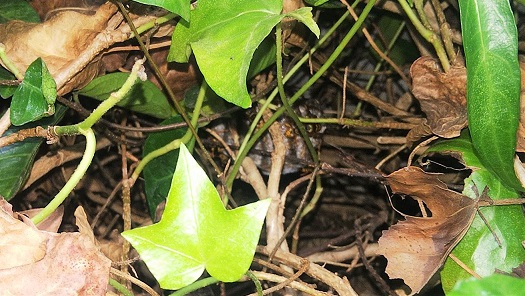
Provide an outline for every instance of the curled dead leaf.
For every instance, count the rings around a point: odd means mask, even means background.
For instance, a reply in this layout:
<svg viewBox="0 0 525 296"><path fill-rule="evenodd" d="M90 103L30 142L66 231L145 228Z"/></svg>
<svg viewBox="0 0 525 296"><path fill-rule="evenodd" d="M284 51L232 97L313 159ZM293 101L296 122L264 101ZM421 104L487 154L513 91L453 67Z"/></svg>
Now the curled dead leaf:
<svg viewBox="0 0 525 296"><path fill-rule="evenodd" d="M438 179L436 174L425 173L419 167L402 168L386 177L393 192L406 194L423 201L431 212L431 217L419 217L404 215L406 219L397 223L384 232L378 243L379 245L378 253L384 255L388 261L386 271L390 278L401 278L412 290L411 294L418 293L442 265L452 250L462 238L471 224L476 212L476 201L456 192L448 189L445 184Z"/></svg>
<svg viewBox="0 0 525 296"><path fill-rule="evenodd" d="M424 136L429 135L429 132L444 138L450 138L459 136L461 130L467 126L466 97L466 70L464 67L454 66L446 73L442 72L437 61L430 57L421 57L414 62L411 67L410 72L413 82L412 92L420 104L422 110L427 116L427 122L423 125L409 132L407 139L409 142L413 142Z"/></svg>
<svg viewBox="0 0 525 296"><path fill-rule="evenodd" d="M108 2L97 9L95 14L72 11L59 12L48 20L41 24L29 23L16 20L0 25L0 42L5 45L7 55L17 68L23 73L32 62L39 57L44 60L52 76L56 78L60 72L70 64L77 60L83 51L93 42L94 38L106 28L108 21L117 11L116 6ZM59 94L64 94L74 89L79 88L91 81L98 74L98 59L95 59L81 71L62 85L58 83Z"/></svg>
<svg viewBox="0 0 525 296"><path fill-rule="evenodd" d="M34 225L29 225L15 218L10 204L2 198L0 198L0 270L9 269L29 265L42 259L46 252L47 237L40 232Z"/></svg>

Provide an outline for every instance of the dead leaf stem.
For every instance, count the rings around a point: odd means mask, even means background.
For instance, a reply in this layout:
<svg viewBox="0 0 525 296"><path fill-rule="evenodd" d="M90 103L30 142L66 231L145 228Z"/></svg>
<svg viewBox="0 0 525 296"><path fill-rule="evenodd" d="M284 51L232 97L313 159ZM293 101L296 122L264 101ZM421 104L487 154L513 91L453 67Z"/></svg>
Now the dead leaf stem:
<svg viewBox="0 0 525 296"><path fill-rule="evenodd" d="M150 295L155 296L159 296L159 294L154 290L146 284L138 279L126 273L121 272L121 271L114 268L111 268L110 272L115 275L124 279L128 280L134 284L141 288L145 291Z"/></svg>

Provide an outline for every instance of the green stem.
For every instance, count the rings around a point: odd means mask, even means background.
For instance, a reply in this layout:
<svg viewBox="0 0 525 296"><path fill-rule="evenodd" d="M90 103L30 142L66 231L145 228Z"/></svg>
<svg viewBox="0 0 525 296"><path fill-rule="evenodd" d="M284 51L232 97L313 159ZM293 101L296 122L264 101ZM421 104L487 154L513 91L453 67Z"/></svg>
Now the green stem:
<svg viewBox="0 0 525 296"><path fill-rule="evenodd" d="M332 54L320 68L298 91L289 101L291 105L310 88L328 69L342 52L346 46L359 29L375 4L376 0L370 0L366 5L358 19L341 42L336 48ZM227 188L231 188L231 187L239 169L241 164L241 160L245 157L250 149L274 121L285 112L285 108L282 107L276 111L254 135L250 137L243 150L240 150L236 160L228 177L226 182Z"/></svg>
<svg viewBox="0 0 525 296"><path fill-rule="evenodd" d="M220 281L212 277L208 277L194 282L191 284L185 287L180 289L169 295L170 296L182 296L187 294L191 292L219 282Z"/></svg>
<svg viewBox="0 0 525 296"><path fill-rule="evenodd" d="M412 123L396 122L366 121L353 119L339 118L308 118L300 117L301 123L314 124L337 124L352 127L357 127L379 129L383 128L388 129L409 130L417 126Z"/></svg>
<svg viewBox="0 0 525 296"><path fill-rule="evenodd" d="M32 220L35 225L41 222L57 209L73 190L74 188L85 174L91 163L95 153L96 149L96 139L92 129L90 128L84 130L81 129L78 131L86 137L86 147L82 158L78 166L70 178L59 192L48 205L32 218Z"/></svg>
<svg viewBox="0 0 525 296"><path fill-rule="evenodd" d="M304 126L295 112L292 108L285 93L283 80L282 57L282 38L281 23L278 23L276 27L276 41L277 53L276 58L277 80L279 94L284 107L286 110L287 114L291 117L298 129L300 134L304 141L308 149L315 166L319 163L319 158L317 152L312 143L308 135Z"/></svg>
<svg viewBox="0 0 525 296"><path fill-rule="evenodd" d="M192 139L193 133L189 128L182 138L176 139L162 147L159 148L147 154L140 162L134 171L131 177L132 183L137 180L140 174L144 168L150 161L171 151L179 148L182 143L186 144ZM195 129L197 126L199 116L205 97L206 91L208 87L207 83L203 79L195 105L192 118L190 123Z"/></svg>
<svg viewBox="0 0 525 296"><path fill-rule="evenodd" d="M245 273L254 283L256 288L257 294L259 296L263 296L263 291L262 286L258 278L256 277L254 273L249 270Z"/></svg>
<svg viewBox="0 0 525 296"><path fill-rule="evenodd" d="M10 72L12 72L15 77L19 80L21 81L25 78L24 77L18 69L11 61L7 56L5 50L5 45L2 43L0 43L0 59Z"/></svg>
<svg viewBox="0 0 525 296"><path fill-rule="evenodd" d="M110 278L109 280L109 284L114 288L121 294L125 296L133 296L134 294L130 291L123 285L117 281L113 279Z"/></svg>
<svg viewBox="0 0 525 296"><path fill-rule="evenodd" d="M171 20L177 17L178 15L173 13L169 13L167 14L147 23L144 24L136 28L136 30L139 34L139 35L145 32L146 31L151 29L162 24ZM131 38L135 37L133 31L129 38Z"/></svg>
<svg viewBox="0 0 525 296"><path fill-rule="evenodd" d="M126 94L130 91L144 71L143 64L144 60L137 60L135 63L129 76L122 86L118 91L111 94L109 98L101 102L101 104L82 122L78 124L78 127L82 129L86 129L91 127L105 114L121 100L125 97Z"/></svg>
<svg viewBox="0 0 525 296"><path fill-rule="evenodd" d="M135 63L129 76L122 86L118 91L111 94L109 98L100 103L100 105L83 121L74 125L62 126L57 126L53 129L57 135L72 135L80 133L84 130L90 129L102 116L126 96L132 88L138 79L143 77L144 73L143 60L137 60Z"/></svg>
<svg viewBox="0 0 525 296"><path fill-rule="evenodd" d="M440 38L432 31L428 29L423 25L409 5L405 0L397 0L410 20L416 29L423 38L433 45L434 48L443 68L446 73L450 68L450 63L446 52L444 48Z"/></svg>
<svg viewBox="0 0 525 296"><path fill-rule="evenodd" d="M348 11L341 16L338 20L309 52L308 54L304 55L284 77L282 82L285 83L299 70L299 68L307 62L309 57L326 41L330 37L349 15ZM259 122L265 109L269 106L278 93L278 89L274 89L274 90L264 102L259 111L252 122L239 149L239 155L245 155L241 158L237 157L236 162L242 163L242 160L246 154L242 152L246 150L247 144ZM231 186L228 188L231 189Z"/></svg>

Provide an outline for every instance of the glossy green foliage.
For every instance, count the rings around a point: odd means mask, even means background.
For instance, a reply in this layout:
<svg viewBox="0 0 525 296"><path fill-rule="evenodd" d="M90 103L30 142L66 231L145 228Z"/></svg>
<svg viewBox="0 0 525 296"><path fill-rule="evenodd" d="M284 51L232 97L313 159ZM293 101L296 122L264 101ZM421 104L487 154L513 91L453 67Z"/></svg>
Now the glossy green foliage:
<svg viewBox="0 0 525 296"><path fill-rule="evenodd" d="M255 1L245 0L229 1L199 0L196 10L192 10L190 22L181 21L176 27L172 36L172 43L168 57L168 61L187 62L192 52L195 56L197 63L209 86L221 97L227 101L244 108L250 107L251 101L246 86L246 79L251 60L256 49L277 23L287 16L295 18L306 24L319 37L319 29L312 18L311 8L302 8L285 15L281 14L283 0Z"/></svg>
<svg viewBox="0 0 525 296"><path fill-rule="evenodd" d="M47 67L42 59L39 58L29 65L22 82L15 91L12 98L10 115L12 124L18 126L31 122L50 115L54 114L54 104L57 95L56 88L56 84Z"/></svg>
<svg viewBox="0 0 525 296"><path fill-rule="evenodd" d="M516 137L520 113L520 69L518 59L518 51L517 31L512 11L508 0L471 0L467 1L459 1L461 16L463 43L466 60L467 72L467 98L468 120L473 143L480 160L487 169L500 179L505 186L519 190L523 190L516 177L513 167L515 153Z"/></svg>
<svg viewBox="0 0 525 296"><path fill-rule="evenodd" d="M176 170L173 177L164 213L160 222L150 226L125 231L122 235L131 242L160 284L164 289L179 289L190 284L199 278L205 268L212 277L220 281L231 282L239 280L248 269L253 258L263 222L270 200L264 200L231 210L226 210L214 186L183 144L180 149Z"/></svg>
<svg viewBox="0 0 525 296"><path fill-rule="evenodd" d="M469 296L473 295L496 296L520 296L524 294L525 290L525 280L501 274L495 274L485 278L479 279L471 278L467 280L459 282L454 288L454 289L447 294L447 296Z"/></svg>
<svg viewBox="0 0 525 296"><path fill-rule="evenodd" d="M143 173L145 184L145 188L146 198L150 214L154 222L157 218L155 215L157 206L166 199L169 191L179 152L178 148L177 150L173 150L150 161L148 165L144 168ZM181 138L185 133L188 128L179 128L150 134L147 138L143 148L143 156L166 145L172 141ZM162 122L160 125L165 125L183 122L182 118L178 115Z"/></svg>
<svg viewBox="0 0 525 296"><path fill-rule="evenodd" d="M43 140L39 138L31 138L20 142L0 148L0 179L0 194L7 200L11 199L25 183L30 171L39 147ZM59 104L54 116L42 119L36 122L31 123L22 127L12 127L7 130L5 134L6 135L19 131L20 129L33 127L39 125L45 128L50 125L54 125L58 123L64 115L67 108Z"/></svg>
<svg viewBox="0 0 525 296"><path fill-rule="evenodd" d="M136 112L162 119L166 119L176 114L176 111L172 108L163 92L154 84L150 80L143 81L139 80L126 95L117 105ZM114 92L121 88L123 84L130 75L127 73L114 73L98 77L93 80L81 90L79 92L80 95L90 97L101 101L105 100Z"/></svg>
<svg viewBox="0 0 525 296"><path fill-rule="evenodd" d="M4 85L0 85L0 96L4 99L12 96L18 87L15 85L12 86ZM0 66L0 80L16 80L16 77L11 73Z"/></svg>
<svg viewBox="0 0 525 296"><path fill-rule="evenodd" d="M509 272L525 260L525 251L521 243L525 237L525 217L519 204L514 206L500 206L482 207L480 210L501 242L501 248L498 244L490 230L478 214L476 216L470 228L452 253L470 268L482 276L488 276L494 273L496 269ZM470 139L467 134L463 132L462 137L442 142L431 148L429 152L452 152L460 158L473 172L465 181L464 194L472 198L477 198L483 191L485 187L491 188L488 193L491 199L496 200L519 197L519 192L505 187L490 171L485 168L475 152ZM446 262L441 274L442 283L445 291L451 290L458 281L469 278L471 275L449 258Z"/></svg>
<svg viewBox="0 0 525 296"><path fill-rule="evenodd" d="M309 5L318 7L323 8L340 8L344 6L344 4L337 0L305 0L305 4L306 3Z"/></svg>
<svg viewBox="0 0 525 296"><path fill-rule="evenodd" d="M31 22L36 23L40 22L40 18L34 9L29 5L28 1L24 0L2 0L0 3L0 23L5 23L12 20L22 20L26 22Z"/></svg>
<svg viewBox="0 0 525 296"><path fill-rule="evenodd" d="M189 20L190 14L190 0L133 0L133 1L144 4L156 6L161 7L167 10L180 16L185 20Z"/></svg>

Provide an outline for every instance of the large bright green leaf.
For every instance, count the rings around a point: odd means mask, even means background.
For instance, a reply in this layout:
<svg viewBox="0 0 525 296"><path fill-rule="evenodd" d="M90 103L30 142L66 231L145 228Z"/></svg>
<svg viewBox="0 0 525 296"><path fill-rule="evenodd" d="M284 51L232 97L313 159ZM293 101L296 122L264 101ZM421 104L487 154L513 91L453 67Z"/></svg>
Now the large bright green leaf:
<svg viewBox="0 0 525 296"><path fill-rule="evenodd" d="M123 236L131 242L162 287L166 289L178 289L193 283L206 269L210 275L220 281L229 282L237 281L248 269L253 258L264 218L269 205L269 200L264 200L231 210L226 210L214 186L183 144L180 149L177 165L161 221L156 224L123 232Z"/></svg>
<svg viewBox="0 0 525 296"><path fill-rule="evenodd" d="M24 0L2 0L0 3L0 23L5 23L12 20L21 20L27 22L32 22L36 23L40 22L40 18L34 9L29 5L28 1Z"/></svg>
<svg viewBox="0 0 525 296"><path fill-rule="evenodd" d="M126 95L117 105L136 112L152 116L158 118L165 119L175 115L175 111L170 105L166 97L158 87L148 80L144 81L139 80ZM98 77L93 80L80 91L79 94L102 101L107 99L111 94L121 88L123 84L130 75L127 73L114 73Z"/></svg>
<svg viewBox="0 0 525 296"><path fill-rule="evenodd" d="M185 20L189 20L190 14L190 0L132 0L139 3L141 3L161 7L167 10L180 16Z"/></svg>
<svg viewBox="0 0 525 296"><path fill-rule="evenodd" d="M20 142L0 148L0 179L0 194L7 200L11 199L24 184L29 176L34 159L39 147L43 140L39 138L31 138ZM5 134L7 135L25 128L29 128L39 125L45 128L50 125L54 125L58 123L65 113L67 108L59 104L54 116L46 118L40 120L21 127L12 127L7 130Z"/></svg>
<svg viewBox="0 0 525 296"><path fill-rule="evenodd" d="M158 219L155 216L157 206L166 199L168 194L175 169L177 160L179 154L179 150L173 150L150 161L143 171L145 186L146 199L150 214L153 220ZM188 128L177 129L154 133L150 134L146 140L143 149L144 156L155 150L159 149L174 140L182 137ZM160 125L165 125L183 122L182 117L178 115L162 122Z"/></svg>
<svg viewBox="0 0 525 296"><path fill-rule="evenodd" d="M525 280L501 274L495 274L488 277L480 279L471 278L458 283L451 292L447 293L447 296L469 296L473 295L496 296L521 296L525 291Z"/></svg>
<svg viewBox="0 0 525 296"><path fill-rule="evenodd" d="M40 119L40 118L52 115L54 112L54 103L56 99L56 84L47 67L42 59L39 58L29 65L22 82L14 92L10 108L10 115L12 124L17 126Z"/></svg>
<svg viewBox="0 0 525 296"><path fill-rule="evenodd" d="M522 245L525 235L525 218L521 206L500 206L484 207L480 209L490 226L501 241L501 247L499 246L492 233L483 220L477 214L468 231L452 253L475 272L482 276L488 276L494 273L496 269L509 272L525 260L525 251ZM502 185L500 181L488 170L484 166L478 158L469 137L465 133L459 138L442 142L431 148L429 152L444 151L450 151L461 156L462 161L474 171L465 181L464 194L472 198L478 198L474 185L480 195L485 187L491 188L488 193L493 200L519 197L519 193ZM441 274L442 283L445 291L449 291L460 280L469 278L471 275L450 259L447 260Z"/></svg>
<svg viewBox="0 0 525 296"><path fill-rule="evenodd" d="M520 69L518 59L518 50L517 31L513 14L508 0L470 0L468 1L458 1L460 6L463 42L466 60L467 72L467 101L469 128L471 133L473 144L483 165L502 181L503 185L519 190L523 190L515 175L513 167L516 142L516 134L518 126L520 113Z"/></svg>
<svg viewBox="0 0 525 296"><path fill-rule="evenodd" d="M311 8L303 8L285 15L281 14L283 0L255 1L245 0L227 1L200 0L196 9L191 12L191 22L181 21L176 27L172 36L172 44L168 57L168 61L187 62L192 50L194 54L200 69L209 85L219 96L236 105L246 108L252 104L246 86L246 79L251 59L256 49L277 23L287 16L297 18L311 28L318 37L320 31L312 18Z"/></svg>

